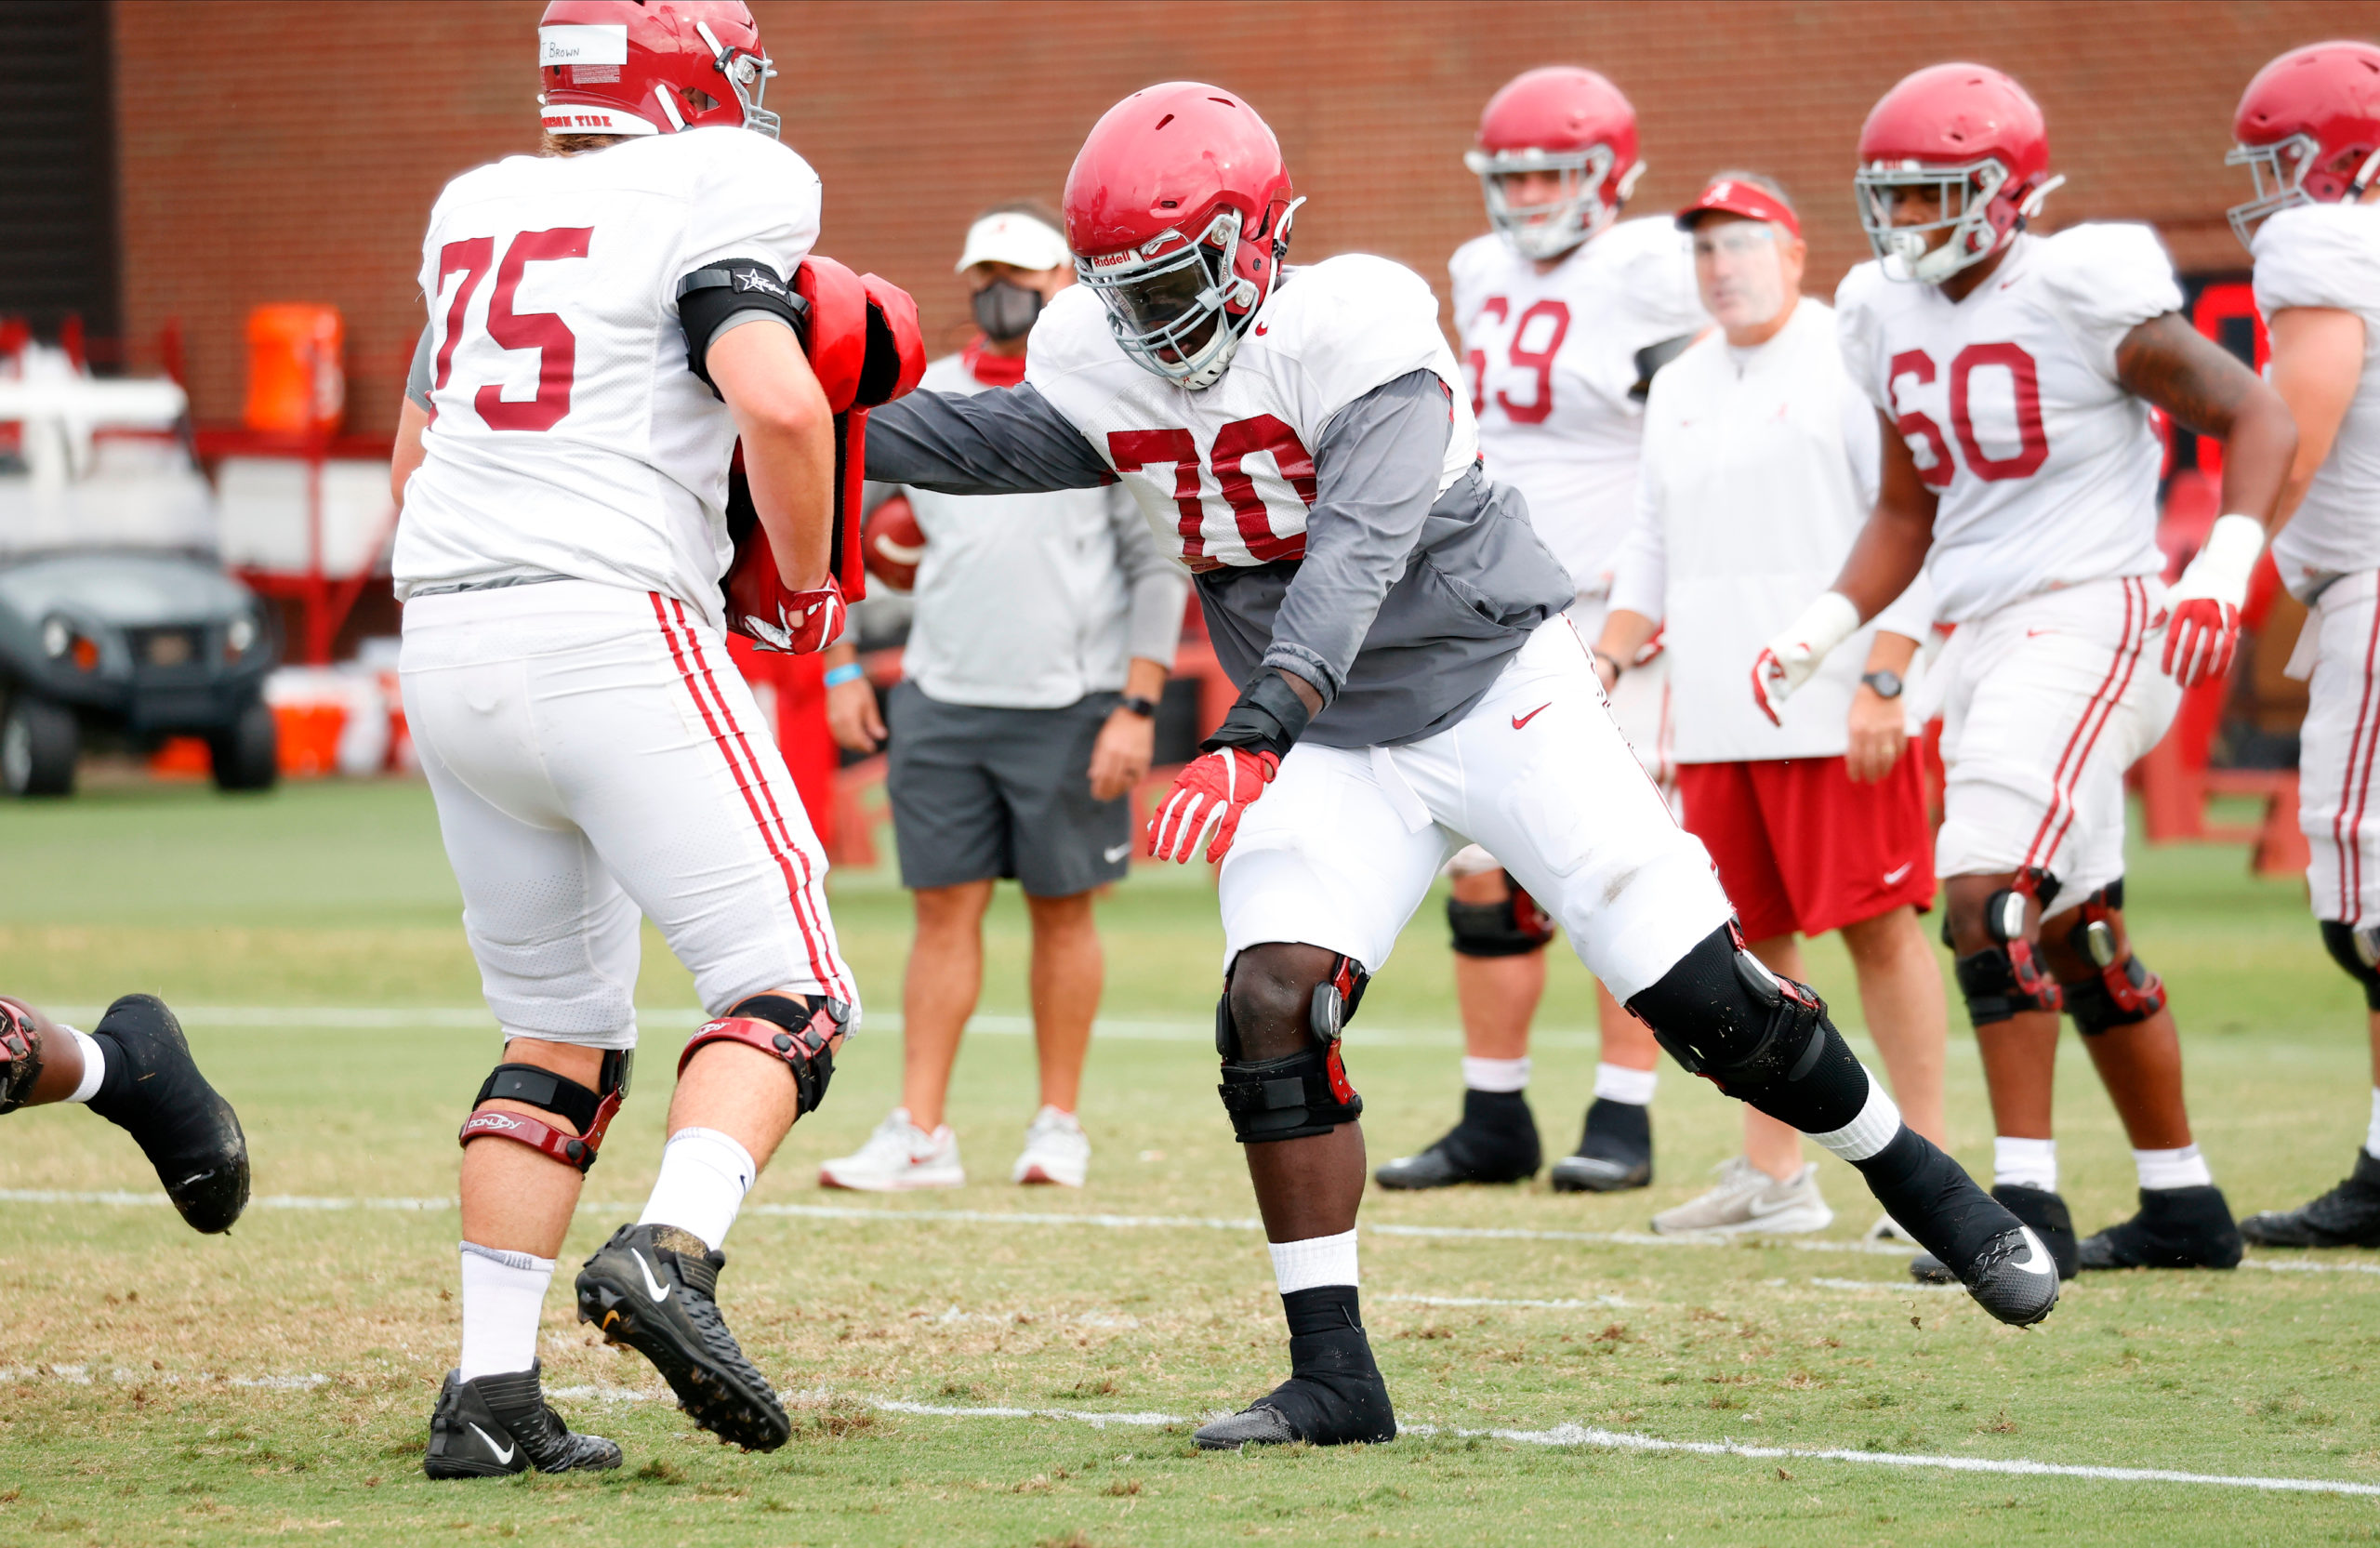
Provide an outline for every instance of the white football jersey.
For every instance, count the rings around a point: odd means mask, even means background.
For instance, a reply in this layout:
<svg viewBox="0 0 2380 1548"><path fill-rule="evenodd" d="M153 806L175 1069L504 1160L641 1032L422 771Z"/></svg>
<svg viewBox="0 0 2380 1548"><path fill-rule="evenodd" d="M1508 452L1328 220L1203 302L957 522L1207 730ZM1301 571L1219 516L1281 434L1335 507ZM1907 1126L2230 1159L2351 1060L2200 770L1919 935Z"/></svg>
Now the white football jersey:
<svg viewBox="0 0 2380 1548"><path fill-rule="evenodd" d="M2362 375L2331 449L2294 515L2274 540L2273 552L2284 582L2301 595L2327 576L2380 568L2380 206L2316 204L2281 210L2261 224L2254 242L2255 299L2265 316L2291 308L2325 308L2350 311L2363 321L2364 347Z"/></svg>
<svg viewBox="0 0 2380 1548"><path fill-rule="evenodd" d="M1314 451L1333 417L1366 393L1415 371L1433 371L1447 386L1452 427L1436 489L1443 494L1478 459L1478 438L1457 364L1438 327L1435 298L1420 275L1385 258L1352 253L1288 271L1260 310L1221 379L1204 390L1190 390L1133 363L1115 342L1104 308L1089 286L1069 286L1051 300L1031 335L1025 381L1083 434L1133 495L1165 551L1198 573L1227 565L1250 566L1302 557L1308 509L1316 494Z"/></svg>
<svg viewBox="0 0 2380 1548"><path fill-rule="evenodd" d="M2164 562L2155 542L2161 445L2150 426L2149 407L2117 380L2114 352L2130 329L2183 303L2168 256L2148 226L2087 223L2049 236L2020 235L1993 274L1955 304L1934 285L1889 281L1873 260L1854 268L1837 291L1838 325L1845 364L1854 380L1895 424L1939 500L1927 567L1942 619L1964 623L2028 595L2103 578L2159 575Z"/></svg>
<svg viewBox="0 0 2380 1548"><path fill-rule="evenodd" d="M734 428L727 407L691 372L675 298L679 279L715 258L756 258L789 277L816 240L820 181L793 150L745 128L710 127L639 139L569 157L515 156L457 176L434 205L419 270L435 353L425 461L407 484L392 565L400 599L420 587L547 574L667 593L719 622L718 581L732 555L723 515Z"/></svg>
<svg viewBox="0 0 2380 1548"><path fill-rule="evenodd" d="M1637 351L1711 325L1698 295L1689 240L1667 217L1620 221L1577 248L1544 274L1495 233L1468 241L1449 259L1455 318L1488 475L1520 491L1538 532L1569 572L1582 595L1602 596L1632 515L1643 424L1643 405L1629 395L1638 379Z"/></svg>

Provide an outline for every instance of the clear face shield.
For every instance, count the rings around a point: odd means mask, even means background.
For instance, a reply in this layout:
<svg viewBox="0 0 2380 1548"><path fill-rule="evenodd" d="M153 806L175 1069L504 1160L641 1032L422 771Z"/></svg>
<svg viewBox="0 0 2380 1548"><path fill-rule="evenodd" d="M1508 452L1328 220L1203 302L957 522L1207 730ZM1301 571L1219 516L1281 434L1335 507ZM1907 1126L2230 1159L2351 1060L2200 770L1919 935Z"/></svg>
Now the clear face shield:
<svg viewBox="0 0 2380 1548"><path fill-rule="evenodd" d="M774 139L780 138L781 115L761 107L767 82L777 73L771 60L766 55L735 51L722 45L706 22L696 21L696 31L712 51L716 67L726 79L743 112L744 126Z"/></svg>
<svg viewBox="0 0 2380 1548"><path fill-rule="evenodd" d="M1522 256L1538 261L1560 257L1593 234L1608 218L1598 194L1609 177L1615 157L1609 146L1598 144L1577 152L1511 151L1466 152L1465 164L1481 180L1486 207L1492 227ZM1508 184L1529 173L1553 173L1559 179L1558 192L1554 198L1517 203ZM1618 194L1624 201L1642 167L1632 167Z"/></svg>
<svg viewBox="0 0 2380 1548"><path fill-rule="evenodd" d="M1990 205L2007 179L2007 172L1995 158L1955 166L1873 164L1854 174L1860 222L1888 278L1936 284L1991 254L1997 243L1989 217ZM2035 209L2047 186L2028 202L2028 215Z"/></svg>
<svg viewBox="0 0 2380 1548"><path fill-rule="evenodd" d="M1225 308L1235 301L1244 309L1238 324L1244 327L1257 298L1255 284L1233 272L1240 233L1237 212L1224 211L1195 240L1183 240L1179 232L1169 232L1148 245L1161 248L1155 258L1141 250L1076 258L1078 278L1100 298L1117 345L1143 368L1196 390L1220 377L1236 346L1239 332Z"/></svg>
<svg viewBox="0 0 2380 1548"><path fill-rule="evenodd" d="M1785 308L1787 298L1783 271L1783 234L1773 223L1758 220L1718 220L1708 217L1698 222L1691 238L1703 305L1725 330L1756 327L1774 319Z"/></svg>
<svg viewBox="0 0 2380 1548"><path fill-rule="evenodd" d="M2255 196L2226 212L2232 229L2243 246L2251 244L2256 225L2276 212L2311 200L2302 185L2320 147L2312 136L2300 133L2266 146L2237 145L2226 156L2226 165L2250 167Z"/></svg>

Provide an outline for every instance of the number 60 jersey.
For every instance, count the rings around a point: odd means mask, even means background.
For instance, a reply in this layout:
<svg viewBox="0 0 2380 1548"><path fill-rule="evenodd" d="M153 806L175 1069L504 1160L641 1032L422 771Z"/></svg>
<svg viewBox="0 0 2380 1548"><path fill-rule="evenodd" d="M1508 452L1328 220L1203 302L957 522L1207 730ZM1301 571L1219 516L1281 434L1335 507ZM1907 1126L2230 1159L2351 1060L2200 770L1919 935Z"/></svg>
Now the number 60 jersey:
<svg viewBox="0 0 2380 1548"><path fill-rule="evenodd" d="M1842 283L1836 299L1838 335L1850 375L1902 435L1938 502L1928 564L1941 619L1964 623L2040 591L2106 578L2160 575L2163 562L2155 542L2161 446L2150 426L2149 406L2117 380L2115 350L2133 327L2183 304L2169 258L2150 228L2127 224L2083 224L2050 236L2019 235L1995 271L1961 301L1952 302L1935 285L1890 281L1875 260L1855 267Z"/></svg>
<svg viewBox="0 0 2380 1548"><path fill-rule="evenodd" d="M434 351L426 460L407 484L392 566L400 599L420 587L551 575L666 593L719 622L719 578L733 555L723 516L734 427L726 406L691 372L675 296L680 278L721 258L756 258L789 277L815 241L821 207L818 178L793 150L747 128L716 126L643 138L567 157L514 156L458 176L433 208L419 270Z"/></svg>

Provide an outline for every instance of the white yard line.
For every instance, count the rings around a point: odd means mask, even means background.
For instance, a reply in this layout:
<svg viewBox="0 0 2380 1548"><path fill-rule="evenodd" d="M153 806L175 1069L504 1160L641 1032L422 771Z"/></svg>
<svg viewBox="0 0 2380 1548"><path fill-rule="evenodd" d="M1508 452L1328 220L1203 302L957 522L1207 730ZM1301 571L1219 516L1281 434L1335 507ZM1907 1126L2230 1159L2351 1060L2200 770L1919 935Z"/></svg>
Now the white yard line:
<svg viewBox="0 0 2380 1548"><path fill-rule="evenodd" d="M967 1224L1011 1227L1090 1227L1106 1229L1261 1230L1261 1221L1251 1217L1205 1217L1045 1211L955 1210L765 1203L746 1207L742 1214L865 1223ZM1626 1231L1603 1232L1363 1223L1367 1235L1429 1239L1527 1240L1659 1248L1719 1248L1750 1244L1821 1253L1905 1257L1911 1250L1900 1244L1705 1235L1668 1236ZM273 1196L252 1198L250 1209L335 1211L356 1210L432 1213L456 1209L452 1197ZM169 1202L163 1193L0 1189L0 1204L57 1204L163 1208ZM2380 1275L2380 1263L2282 1260L2250 1257L2239 1266L2277 1272ZM582 1201L580 1209L596 1212L631 1211L640 1206L623 1202Z"/></svg>
<svg viewBox="0 0 2380 1548"><path fill-rule="evenodd" d="M1909 1469L1934 1468L1969 1474L2073 1478L2095 1482L2174 1484L2272 1491L2380 1497L2380 1484L2297 1477L2219 1475L2168 1469L2045 1462L2035 1461L1680 1440L1567 1422L1538 1430L1399 1425L1400 1435L1501 1440L1509 1444L1552 1448L1577 1448L1766 1461L1833 1462ZM878 1411L912 1416L965 1420L1044 1420L1086 1424L1100 1430L1112 1426L1153 1429L1198 1422L1192 1417L1159 1412L936 1404L848 1395L814 1388L784 1394L789 1407L822 1406L840 1396ZM323 1373L220 1377L202 1372L192 1378L116 1368L103 1374L119 1383L179 1385L220 1381L228 1386L256 1390L311 1390L333 1380ZM98 1375L81 1364L0 1368L0 1382L56 1381L79 1385L94 1384ZM566 1401L655 1401L667 1394L611 1385L586 1385L551 1388L548 1397Z"/></svg>

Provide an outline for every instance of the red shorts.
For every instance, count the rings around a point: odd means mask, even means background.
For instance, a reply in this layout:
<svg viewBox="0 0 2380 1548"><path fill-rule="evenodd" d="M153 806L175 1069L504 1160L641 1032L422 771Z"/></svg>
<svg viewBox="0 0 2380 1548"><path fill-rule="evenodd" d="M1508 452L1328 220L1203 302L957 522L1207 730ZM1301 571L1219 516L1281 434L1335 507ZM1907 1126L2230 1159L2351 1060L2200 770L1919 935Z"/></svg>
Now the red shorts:
<svg viewBox="0 0 2380 1548"><path fill-rule="evenodd" d="M1677 765L1684 826L1705 844L1748 939L1756 941L1795 933L1813 936L1880 915L1898 906L1931 906L1936 880L1917 747L1913 744L1880 785L1853 784L1843 757Z"/></svg>

